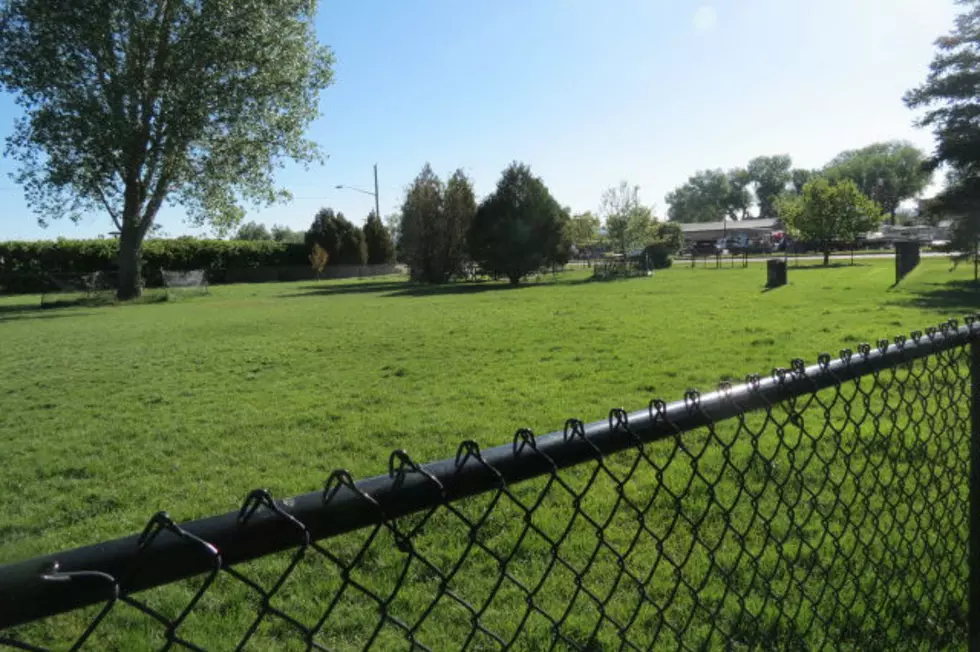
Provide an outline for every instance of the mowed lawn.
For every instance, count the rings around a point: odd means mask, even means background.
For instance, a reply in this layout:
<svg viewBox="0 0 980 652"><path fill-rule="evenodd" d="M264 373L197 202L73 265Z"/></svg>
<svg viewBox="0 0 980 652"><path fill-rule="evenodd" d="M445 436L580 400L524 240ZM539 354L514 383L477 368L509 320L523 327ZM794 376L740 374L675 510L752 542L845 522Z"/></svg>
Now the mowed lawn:
<svg viewBox="0 0 980 652"><path fill-rule="evenodd" d="M920 268L895 288L893 261L875 261L851 267L789 269L790 286L763 292L764 266L716 270L680 266L649 278L597 283L578 271L516 289L494 284L421 288L400 279L213 287L209 296L140 305L38 309L39 297L0 298L0 494L5 498L0 524L0 564L138 532L154 512L166 509L178 522L237 509L250 489L267 488L278 498L321 489L331 469L348 468L357 478L384 473L391 450L403 447L419 462L453 456L460 440L473 439L486 447L510 442L517 428L528 427L539 433L560 429L566 419L602 420L613 407L640 409L652 398L678 399L687 388L712 389L720 382L786 365L797 356L814 363L819 352L852 348L970 313L980 305L969 264L950 274L947 259L924 259Z"/></svg>

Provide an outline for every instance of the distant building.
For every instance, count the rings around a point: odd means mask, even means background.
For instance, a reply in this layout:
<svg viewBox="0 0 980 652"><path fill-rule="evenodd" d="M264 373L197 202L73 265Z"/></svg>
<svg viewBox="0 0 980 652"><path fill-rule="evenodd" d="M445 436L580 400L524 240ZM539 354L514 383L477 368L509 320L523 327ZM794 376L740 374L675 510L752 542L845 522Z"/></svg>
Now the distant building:
<svg viewBox="0 0 980 652"><path fill-rule="evenodd" d="M749 242L765 239L771 239L773 233L782 229L777 218L760 218L735 221L726 220L726 221L695 223L683 223L679 225L688 245L708 241L715 242L724 238L730 241Z"/></svg>
<svg viewBox="0 0 980 652"><path fill-rule="evenodd" d="M889 246L897 241L917 241L924 244L935 242L948 242L951 238L952 220L943 220L937 226L925 225L896 226L884 224L877 232L866 235L865 242L870 245L876 245Z"/></svg>

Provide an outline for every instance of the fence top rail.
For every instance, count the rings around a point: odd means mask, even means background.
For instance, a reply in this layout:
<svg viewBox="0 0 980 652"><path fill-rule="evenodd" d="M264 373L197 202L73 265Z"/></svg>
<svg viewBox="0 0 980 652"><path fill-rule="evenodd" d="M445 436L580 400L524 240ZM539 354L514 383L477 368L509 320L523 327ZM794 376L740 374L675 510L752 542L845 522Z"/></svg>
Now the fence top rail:
<svg viewBox="0 0 980 652"><path fill-rule="evenodd" d="M671 403L655 400L638 412L613 409L606 420L587 424L570 418L562 430L537 437L528 429L517 430L512 443L483 450L473 441L464 441L453 458L418 465L404 450L394 451L390 457L388 474L355 482L345 469L332 472L321 491L275 501L263 490L252 491L238 511L177 525L164 512L154 516L141 534L0 566L0 628L6 628L169 583L302 545L304 541L328 538L589 461L630 448L668 438L925 357L960 347L980 337L980 317L970 316L961 327L954 319L922 332L858 346L857 351L844 350L836 357L821 353L816 365L807 366L800 358L764 377L750 375L742 385L725 383L706 395L690 389L681 400Z"/></svg>

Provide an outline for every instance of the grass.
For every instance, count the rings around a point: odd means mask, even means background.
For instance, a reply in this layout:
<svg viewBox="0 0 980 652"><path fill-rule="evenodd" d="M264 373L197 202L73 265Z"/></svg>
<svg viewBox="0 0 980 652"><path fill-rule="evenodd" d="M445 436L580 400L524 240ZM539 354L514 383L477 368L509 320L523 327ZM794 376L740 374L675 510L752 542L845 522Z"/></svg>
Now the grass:
<svg viewBox="0 0 980 652"><path fill-rule="evenodd" d="M804 358L902 333L976 310L980 302L967 265L950 274L945 259L924 259L919 269L893 288L893 261L864 261L858 266L790 268L790 286L763 293L764 266L715 270L680 266L650 278L604 283L586 282L587 272L569 273L552 282L514 289L492 284L421 288L398 279L214 287L208 297L122 306L37 309L38 297L0 298L0 398L0 448L5 464L0 493L8 498L0 525L0 564L137 532L154 512L165 509L179 522L236 509L250 489L263 486L279 498L320 489L330 469L347 468L358 478L384 472L391 449L404 448L418 461L450 457L464 438L487 446L509 443L517 427L554 431L568 418L603 419L611 407L639 408L655 396L674 400L690 387L707 388ZM691 641L719 642L711 614L729 610L730 595L714 583L677 601L676 614L638 614L636 629L649 638L687 608ZM748 604L758 604L754 644L782 647L814 642L773 616L772 607L721 530L717 556L744 584ZM574 601L562 634L579 644L610 647L618 640L594 610L574 599L572 578L555 570L540 594L555 612ZM493 601L494 560L485 554L453 580L476 603L491 601L482 622L503 633L516 626L500 601L523 605L524 595L511 586ZM244 631L254 604L244 597L234 602L206 599L184 627L213 646ZM287 588L291 612L311 619L337 579L314 559ZM344 624L323 640L337 649L357 649L377 619L372 603L350 596L330 621ZM391 541L375 544L365 564L376 591L389 592L402 567ZM147 619L116 609L117 626L96 647L125 649L146 645ZM409 622L430 601L435 579L414 563L410 576L418 585L400 593L393 604ZM434 649L459 646L451 626L466 615L441 608L418 633ZM447 567L467 548L467 531L449 528L423 551ZM485 526L501 552L514 542L521 513L501 506ZM523 545L516 573L532 583L547 570L548 548L540 541ZM80 617L67 615L26 629L45 644L80 631ZM758 457L744 435L722 429L699 440L721 442L751 461ZM547 649L551 630L543 618L530 619L521 649ZM615 482L601 480L586 494L593 508L606 514L616 495ZM785 565L786 555L763 539L748 539L774 574ZM288 626L262 626L256 647L279 648L289 639ZM162 608L175 608L191 589L184 584L153 592ZM610 590L616 559L596 560L593 586ZM622 511L612 515L608 535L617 542L636 526ZM693 476L686 457L663 480L680 488ZM707 554L685 567L685 574L718 575ZM402 634L386 626L379 635L379 650L405 643ZM651 471L631 478L630 491L651 491L656 483ZM566 545L580 553L595 534L587 529L571 534ZM356 553L360 534L332 543L339 555ZM716 444L703 467L730 472ZM783 515L772 523L772 530L814 527ZM542 511L543 527L557 536L565 520ZM691 508L710 503L707 485L690 492ZM653 519L665 527L675 510L657 502ZM879 432L858 426L856 438L880 447ZM255 563L256 574L273 577L278 560ZM517 494L530 501L543 484L531 482ZM673 581L657 576L652 589L662 595ZM866 489L842 484L836 492L856 497ZM628 610L626 598L608 609L621 618ZM694 534L680 531L670 540L682 547ZM496 649L489 639L476 637L473 649ZM609 463L616 473L627 473L628 459ZM562 496L552 493L549 508L560 514ZM570 483L588 481L584 471L569 474ZM854 625L855 632L873 631L865 618ZM794 586L792 574L769 584ZM724 522L715 508L707 527ZM481 502L472 500L467 508L478 514ZM870 641L855 634L855 648ZM875 607L861 602L858 615Z"/></svg>

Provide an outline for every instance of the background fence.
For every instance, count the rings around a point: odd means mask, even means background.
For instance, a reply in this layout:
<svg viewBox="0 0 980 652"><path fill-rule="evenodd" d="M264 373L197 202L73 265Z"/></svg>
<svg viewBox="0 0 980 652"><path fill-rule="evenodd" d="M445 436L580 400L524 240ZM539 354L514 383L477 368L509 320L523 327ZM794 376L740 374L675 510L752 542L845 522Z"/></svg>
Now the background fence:
<svg viewBox="0 0 980 652"><path fill-rule="evenodd" d="M510 445L484 450L464 441L454 458L421 466L400 450L392 454L388 474L355 483L345 470L332 473L322 491L277 502L263 490L251 493L238 512L179 525L163 513L153 517L141 535L0 567L0 634L7 645L28 649L82 645L91 649L139 649L151 647L286 649L730 649L875 649L967 647L980 649L980 605L980 520L980 441L975 426L980 416L980 323L971 318L961 328L955 323L819 359L813 367L795 359L788 368L704 395L691 390L677 403L654 402L636 413L615 410L600 424L569 420L562 431L540 436L520 429Z"/></svg>

